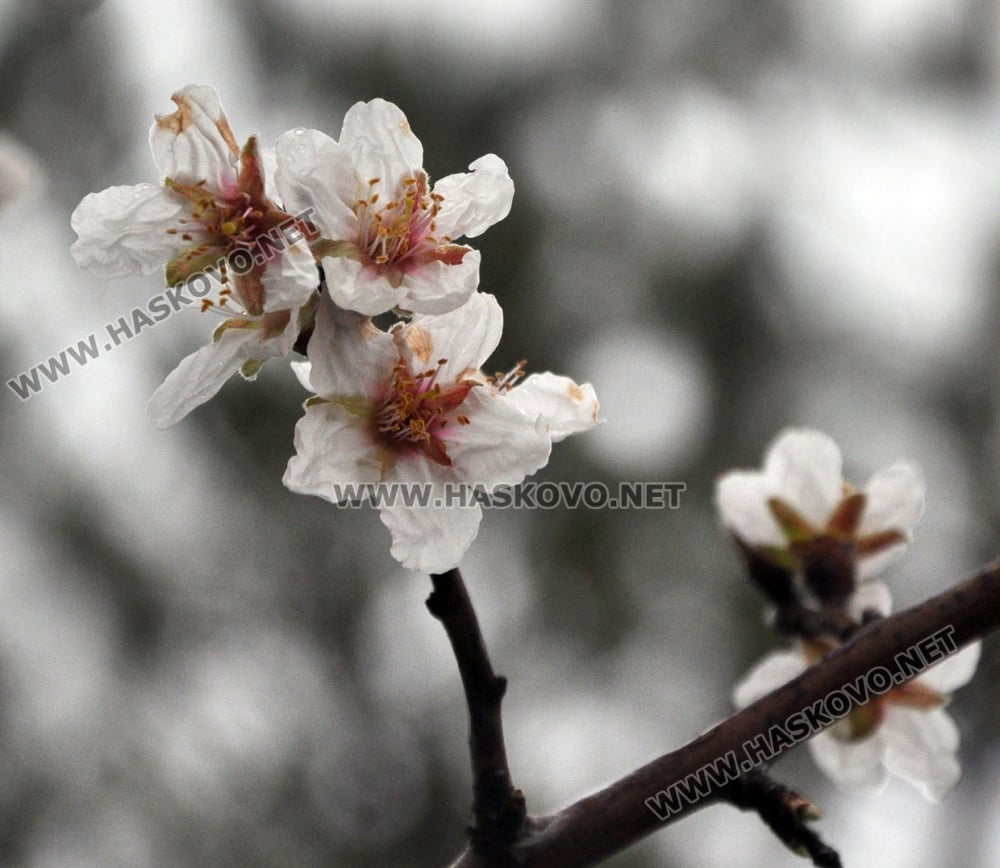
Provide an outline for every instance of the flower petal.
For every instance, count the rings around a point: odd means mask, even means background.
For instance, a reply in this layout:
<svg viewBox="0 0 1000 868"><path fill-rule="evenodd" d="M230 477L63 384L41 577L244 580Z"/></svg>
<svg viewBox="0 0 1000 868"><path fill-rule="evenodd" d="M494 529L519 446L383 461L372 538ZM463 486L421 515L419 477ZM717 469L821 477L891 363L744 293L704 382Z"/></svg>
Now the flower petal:
<svg viewBox="0 0 1000 868"><path fill-rule="evenodd" d="M283 479L285 486L296 493L315 495L334 503L341 502L344 487L378 484L382 476L382 466L379 447L366 423L337 403L323 402L309 405L295 427L294 442L296 453L289 461Z"/></svg>
<svg viewBox="0 0 1000 868"><path fill-rule="evenodd" d="M786 684L803 673L808 667L808 663L799 651L783 651L770 654L752 668L739 684L734 688L733 701L738 708L746 707L776 689Z"/></svg>
<svg viewBox="0 0 1000 868"><path fill-rule="evenodd" d="M476 291L479 281L479 270L481 255L478 251L469 249L460 262L452 265L437 261L424 263L406 274L401 285L404 295L398 300L398 305L408 311L421 314L443 314L461 306Z"/></svg>
<svg viewBox="0 0 1000 868"><path fill-rule="evenodd" d="M388 281L371 266L365 266L361 262L343 257L326 257L321 261L330 298L341 308L369 316L375 316L391 309L401 302L405 295L405 289L393 287Z"/></svg>
<svg viewBox="0 0 1000 868"><path fill-rule="evenodd" d="M134 274L149 274L162 267L188 244L177 234L168 234L167 230L175 227L185 207L164 188L147 184L131 186L116 186L85 196L71 215L71 226L79 237L70 250L78 265L93 270L103 277L118 277Z"/></svg>
<svg viewBox="0 0 1000 868"><path fill-rule="evenodd" d="M403 112L395 105L382 99L376 99L366 103L358 103L351 107L345 115L339 142L351 155L357 178L363 182L376 178L381 180L382 188L392 195L402 189L403 179L422 172L423 152L421 143L413 133Z"/></svg>
<svg viewBox="0 0 1000 868"><path fill-rule="evenodd" d="M880 791L887 783L888 773L883 763L886 747L883 725L870 736L859 741L844 741L827 732L820 733L809 741L810 752L815 762L828 777L840 786L873 793Z"/></svg>
<svg viewBox="0 0 1000 868"><path fill-rule="evenodd" d="M208 86L189 85L171 97L178 107L171 115L157 115L150 132L150 144L154 160L162 175L179 183L197 183L205 180L210 190L228 192L238 176L235 167L240 152L215 90Z"/></svg>
<svg viewBox="0 0 1000 868"><path fill-rule="evenodd" d="M949 715L941 709L924 710L891 706L882 727L886 741L885 764L890 771L916 785L926 797L934 801L941 801L960 779L961 769L955 756L959 743L958 729Z"/></svg>
<svg viewBox="0 0 1000 868"><path fill-rule="evenodd" d="M926 487L921 469L915 462L902 460L873 475L864 488L867 498L867 504L861 523L861 534L866 535L885 530L897 530L908 537L923 513Z"/></svg>
<svg viewBox="0 0 1000 868"><path fill-rule="evenodd" d="M764 472L770 489L769 494L788 501L816 526L824 526L841 498L843 481L841 453L833 440L823 433L809 429L787 429L772 444L765 459Z"/></svg>
<svg viewBox="0 0 1000 868"><path fill-rule="evenodd" d="M391 554L406 567L430 573L440 573L457 566L477 535L483 512L478 503L473 502L466 506L415 508L398 504L380 507L380 518L392 534ZM444 492L442 474L424 456L415 456L403 464L397 464L395 475L399 481L432 485L435 497L442 497Z"/></svg>
<svg viewBox="0 0 1000 868"><path fill-rule="evenodd" d="M319 286L319 275L313 256L306 244L300 242L290 246L269 262L261 278L261 282L265 290L264 310L268 312L286 309L296 311L304 305L317 290Z"/></svg>
<svg viewBox="0 0 1000 868"><path fill-rule="evenodd" d="M389 380L399 357L398 351L391 337L373 326L370 320L355 313L337 308L325 294L321 299L317 310L314 331L307 348L307 354L311 364L310 381L315 392L324 397L354 397L377 398Z"/></svg>
<svg viewBox="0 0 1000 868"><path fill-rule="evenodd" d="M570 378L547 372L530 376L503 395L504 399L518 408L530 418L542 420L545 430L552 442L557 442L572 434L588 430L599 423L599 404L593 387L588 383L579 386Z"/></svg>
<svg viewBox="0 0 1000 868"><path fill-rule="evenodd" d="M949 694L968 683L974 675L981 655L981 642L977 640L931 667L928 671L919 677L918 682L922 685L943 694Z"/></svg>
<svg viewBox="0 0 1000 868"><path fill-rule="evenodd" d="M441 209L436 218L436 233L438 237L453 239L463 236L471 238L480 235L488 228L506 217L510 212L514 190L514 185L503 160L494 154L486 154L469 165L471 172L451 175L441 179L434 185L434 192L444 197Z"/></svg>
<svg viewBox="0 0 1000 868"><path fill-rule="evenodd" d="M515 485L547 463L551 450L551 440L542 427L532 418L499 396L480 386L470 392L460 409L470 420L468 425L457 425L447 428L443 438L455 472L462 481L489 489L497 485Z"/></svg>
<svg viewBox="0 0 1000 868"><path fill-rule="evenodd" d="M882 572L892 563L899 559L904 554L909 538L909 534L904 534L893 530L862 536L858 540L858 577L860 581L865 581Z"/></svg>
<svg viewBox="0 0 1000 868"><path fill-rule="evenodd" d="M861 621L863 615L866 610L873 610L886 617L891 612L891 592L885 583L874 581L859 584L848 602L847 609L849 616L856 621Z"/></svg>
<svg viewBox="0 0 1000 868"><path fill-rule="evenodd" d="M439 358L447 359L437 376L440 382L454 382L462 375L480 368L498 345L503 330L503 312L493 295L476 292L462 306L445 314L415 316L401 334L400 351L411 365L411 370L416 371L435 366Z"/></svg>
<svg viewBox="0 0 1000 868"><path fill-rule="evenodd" d="M350 152L324 133L314 130L297 129L283 133L276 144L277 164L275 179L285 210L297 217L307 216L327 239L340 241L357 241L358 223L353 207L358 195L358 181L352 164Z"/></svg>
<svg viewBox="0 0 1000 868"><path fill-rule="evenodd" d="M768 505L768 486L763 474L753 471L732 471L723 475L716 483L715 500L723 525L744 543L751 546L773 546L784 547L787 542Z"/></svg>
<svg viewBox="0 0 1000 868"><path fill-rule="evenodd" d="M311 382L311 363L308 361L291 361L290 366L299 383L305 389L311 393L316 393Z"/></svg>
<svg viewBox="0 0 1000 868"><path fill-rule="evenodd" d="M254 345L260 346L260 329L228 328L216 340L184 358L156 390L147 405L147 411L157 428L166 428L176 424L190 412L216 395L225 383L247 359L254 357Z"/></svg>

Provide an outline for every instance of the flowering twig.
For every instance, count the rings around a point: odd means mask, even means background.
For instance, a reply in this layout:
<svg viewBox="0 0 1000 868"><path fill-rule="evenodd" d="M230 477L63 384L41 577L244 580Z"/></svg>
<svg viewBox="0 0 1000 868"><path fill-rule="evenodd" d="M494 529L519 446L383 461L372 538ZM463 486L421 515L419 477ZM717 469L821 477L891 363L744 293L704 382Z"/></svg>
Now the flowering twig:
<svg viewBox="0 0 1000 868"><path fill-rule="evenodd" d="M473 825L469 830L470 850L486 855L502 853L521 832L525 818L525 804L523 794L513 786L508 766L502 726L501 704L506 688L506 678L495 674L489 658L475 612L459 570L455 568L444 573L430 575L434 589L426 603L429 610L443 624L455 654L467 702L470 720L469 742L473 774Z"/></svg>
<svg viewBox="0 0 1000 868"><path fill-rule="evenodd" d="M703 800L682 804L664 820L652 811L646 801L736 751L808 707L878 667L891 667L896 657L946 627L956 647L962 647L1000 626L1000 559L983 568L979 573L918 605L866 625L850 639L792 681L733 714L685 746L656 759L605 788L549 816L527 819L521 835L501 854L486 856L471 849L455 863L455 868L541 868L545 866L583 866L596 864L697 808L724 799L724 783L714 784ZM790 739L776 747L769 760L796 744Z"/></svg>

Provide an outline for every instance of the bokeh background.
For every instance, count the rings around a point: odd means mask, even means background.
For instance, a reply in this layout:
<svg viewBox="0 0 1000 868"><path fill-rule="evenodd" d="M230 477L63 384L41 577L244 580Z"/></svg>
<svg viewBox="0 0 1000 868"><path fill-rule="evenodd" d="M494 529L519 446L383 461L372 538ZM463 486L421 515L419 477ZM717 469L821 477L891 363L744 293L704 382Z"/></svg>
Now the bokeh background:
<svg viewBox="0 0 1000 868"><path fill-rule="evenodd" d="M489 512L463 568L497 666L511 681L505 708L511 768L533 811L549 811L686 741L730 711L731 687L759 656L778 646L712 510L713 479L732 466L755 466L782 425L815 425L837 438L855 481L902 455L918 460L928 477L928 507L908 556L888 575L900 607L919 601L998 554L998 256L1000 237L1000 5L994 0L596 0L129 2L3 0L0 6L0 352L4 384L160 292L158 278L100 281L74 267L68 214L88 191L156 179L145 140L153 112L170 112L169 94L190 82L217 87L238 138L306 125L336 135L348 106L380 95L401 105L422 142L432 177L454 173L487 151L503 156L518 187L511 217L482 236L482 288L498 295L507 317L496 369L520 360L595 383L607 421L601 429L558 445L540 480L685 482L679 510ZM461 849L470 796L463 699L443 631L423 608L430 581L396 565L377 515L291 494L280 484L304 394L284 364L268 363L256 384L233 380L215 400L166 433L147 422L144 402L178 360L204 343L213 323L193 310L171 318L21 402L5 384L0 399L0 865L52 866L442 866ZM876 799L838 792L798 749L775 769L825 809L820 831L852 866L1000 866L1000 734L996 720L999 644L988 640L978 678L954 698L965 778L939 807L898 781ZM608 863L620 867L800 866L755 818L717 806L672 827Z"/></svg>

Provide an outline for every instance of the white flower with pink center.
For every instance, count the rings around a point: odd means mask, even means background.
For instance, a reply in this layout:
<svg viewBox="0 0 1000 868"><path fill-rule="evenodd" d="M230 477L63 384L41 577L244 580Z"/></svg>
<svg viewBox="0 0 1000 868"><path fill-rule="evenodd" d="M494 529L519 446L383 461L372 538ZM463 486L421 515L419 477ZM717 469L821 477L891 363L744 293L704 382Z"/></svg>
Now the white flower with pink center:
<svg viewBox="0 0 1000 868"><path fill-rule="evenodd" d="M339 142L319 131L299 129L285 133L278 139L276 181L287 208L310 212L323 239L314 245L332 299L342 308L373 316L395 308L418 313L444 313L461 305L478 288L480 255L473 248L455 243L456 238L478 236L509 213L514 189L503 160L489 153L470 164L471 172L447 176L431 186L423 166L423 149L400 108L380 99L354 105L345 116Z"/></svg>
<svg viewBox="0 0 1000 868"><path fill-rule="evenodd" d="M592 388L552 374L532 375L519 384L520 368L507 377L486 377L479 369L498 344L502 328L502 311L493 296L477 292L460 308L443 315L419 315L388 333L377 330L367 318L337 308L324 297L317 313L315 330L308 349L309 364L296 367L302 379L318 395L306 401L306 411L295 430L296 455L290 460L283 481L293 491L341 503L350 488L407 484L423 486L440 501L423 507L380 499L375 504L393 537L391 553L407 567L437 574L456 566L477 534L483 512L473 497L455 499L455 491L517 484L547 463L552 443L598 423L598 404Z"/></svg>
<svg viewBox="0 0 1000 868"><path fill-rule="evenodd" d="M972 680L980 655L981 643L977 641L929 668L924 674L876 696L809 740L809 750L815 762L832 781L845 788L871 792L879 792L892 774L911 782L930 800L941 801L960 779L961 769L957 756L960 735L954 722L944 709L952 692ZM795 649L772 653L753 668L734 691L734 703L743 708L792 680L836 647L836 643L823 638L802 641ZM880 582L871 582L861 587L850 605L856 618L866 609L888 614L890 606L889 590ZM935 653L935 657L949 649L945 642Z"/></svg>
<svg viewBox="0 0 1000 868"><path fill-rule="evenodd" d="M266 358L288 355L299 334L301 321L309 319L320 275L305 237L312 227L283 210L269 194L261 153L254 136L240 150L213 88L191 85L172 95L178 109L170 115L157 116L150 132L152 154L163 183L113 187L84 197L73 213L70 223L79 236L70 249L78 264L107 277L149 273L163 267L169 287L190 287L203 307L227 317L213 332L212 343L183 360L151 398L150 411L155 423L164 428L182 419L190 410L212 397L237 369L252 378Z"/></svg>

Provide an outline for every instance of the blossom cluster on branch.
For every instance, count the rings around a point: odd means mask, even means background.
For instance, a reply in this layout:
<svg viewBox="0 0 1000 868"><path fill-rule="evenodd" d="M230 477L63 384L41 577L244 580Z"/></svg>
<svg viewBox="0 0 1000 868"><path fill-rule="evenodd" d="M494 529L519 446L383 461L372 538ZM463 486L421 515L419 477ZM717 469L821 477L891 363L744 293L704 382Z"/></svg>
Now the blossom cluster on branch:
<svg viewBox="0 0 1000 868"><path fill-rule="evenodd" d="M734 689L734 702L742 708L793 679L845 642L864 624L890 614L890 588L872 578L904 553L924 506L925 486L920 468L911 461L899 461L873 475L860 490L843 480L841 453L831 437L808 428L784 430L769 448L761 471L732 471L718 480L715 499L722 519L743 553L750 578L774 604L774 626L797 637L795 648L770 654ZM944 709L950 693L973 678L982 644L977 641L929 669L924 675L876 695L809 741L810 752L819 767L835 782L849 788L878 792L892 773L910 781L932 800L941 800L960 777L957 727Z"/></svg>
<svg viewBox="0 0 1000 868"><path fill-rule="evenodd" d="M514 188L503 160L490 153L433 184L423 167L423 149L399 107L378 98L347 111L338 140L316 130L290 129L268 150L253 135L239 145L213 88L191 85L174 94L175 112L154 118L149 144L162 182L113 187L84 197L72 215L75 261L109 278L162 270L168 287L191 287L204 312L219 316L208 344L182 360L150 398L149 410L155 425L169 427L218 393L233 373L253 380L268 359L287 358L308 393L283 481L290 490L337 502L346 490L372 499L392 537L391 554L405 566L432 573L431 612L443 622L455 652L469 704L475 797L467 865L588 864L651 831L650 784L665 798L720 758L688 768L710 745L741 736L740 744L763 744L764 732L745 740L745 731L798 700L796 684L824 679L876 643L876 630L907 620L907 613L890 617L890 589L873 578L904 553L923 510L925 481L917 464L900 460L858 488L843 480L841 452L828 436L806 428L783 431L768 450L762 470L727 472L716 485L716 505L754 583L772 605L772 626L795 639L795 646L765 658L736 688L733 700L743 709L695 741L550 817L531 818L507 768L499 707L507 681L495 674L457 566L478 532L482 511L478 499L444 496L459 486L480 491L518 484L547 464L553 443L600 423L595 389L551 372L527 375L525 362L491 376L483 368L501 340L504 314L496 298L479 290L480 253L460 240L475 238L509 214ZM977 640L913 679L910 671L896 679L879 663L881 688L864 698L844 693L841 714L822 709L824 698L775 718L795 723L796 732L699 794L757 810L785 843L823 865L840 865L838 856L803 826L819 815L803 797L767 778L759 768L805 735L817 764L836 781L848 787L878 790L892 773L913 782L932 800L944 797L960 776L957 727L944 710L951 692L972 679L981 647ZM424 504L370 497L379 487L411 485L443 495ZM995 593L995 571L975 580L982 593ZM964 643L974 634L966 623L958 633ZM961 589L946 604L960 611Z"/></svg>
<svg viewBox="0 0 1000 868"><path fill-rule="evenodd" d="M273 150L262 149L255 135L239 146L214 89L193 84L172 95L177 111L155 118L149 141L162 183L112 187L84 197L70 219L78 238L71 250L78 264L107 277L150 273L162 267L168 287L211 281L213 292L198 291L203 310L221 315L208 345L183 359L153 395L148 408L157 426L170 427L217 393L234 372L253 380L266 360L304 350L309 361L293 363L301 383L314 393L294 433L295 450L283 480L291 490L334 500L346 486L404 482L484 488L517 484L547 463L553 442L598 424L598 403L592 386L550 373L525 375L524 364L490 377L481 369L500 341L504 317L495 297L478 291L480 253L457 239L476 237L509 213L514 188L503 160L492 154L479 157L463 172L431 182L423 168L423 149L399 107L380 99L354 105L346 114L338 140L317 130L295 129L280 135ZM407 567L435 573L455 567L477 534L482 512L471 498L467 504L423 508L379 505L380 517L392 532L392 554Z"/></svg>

